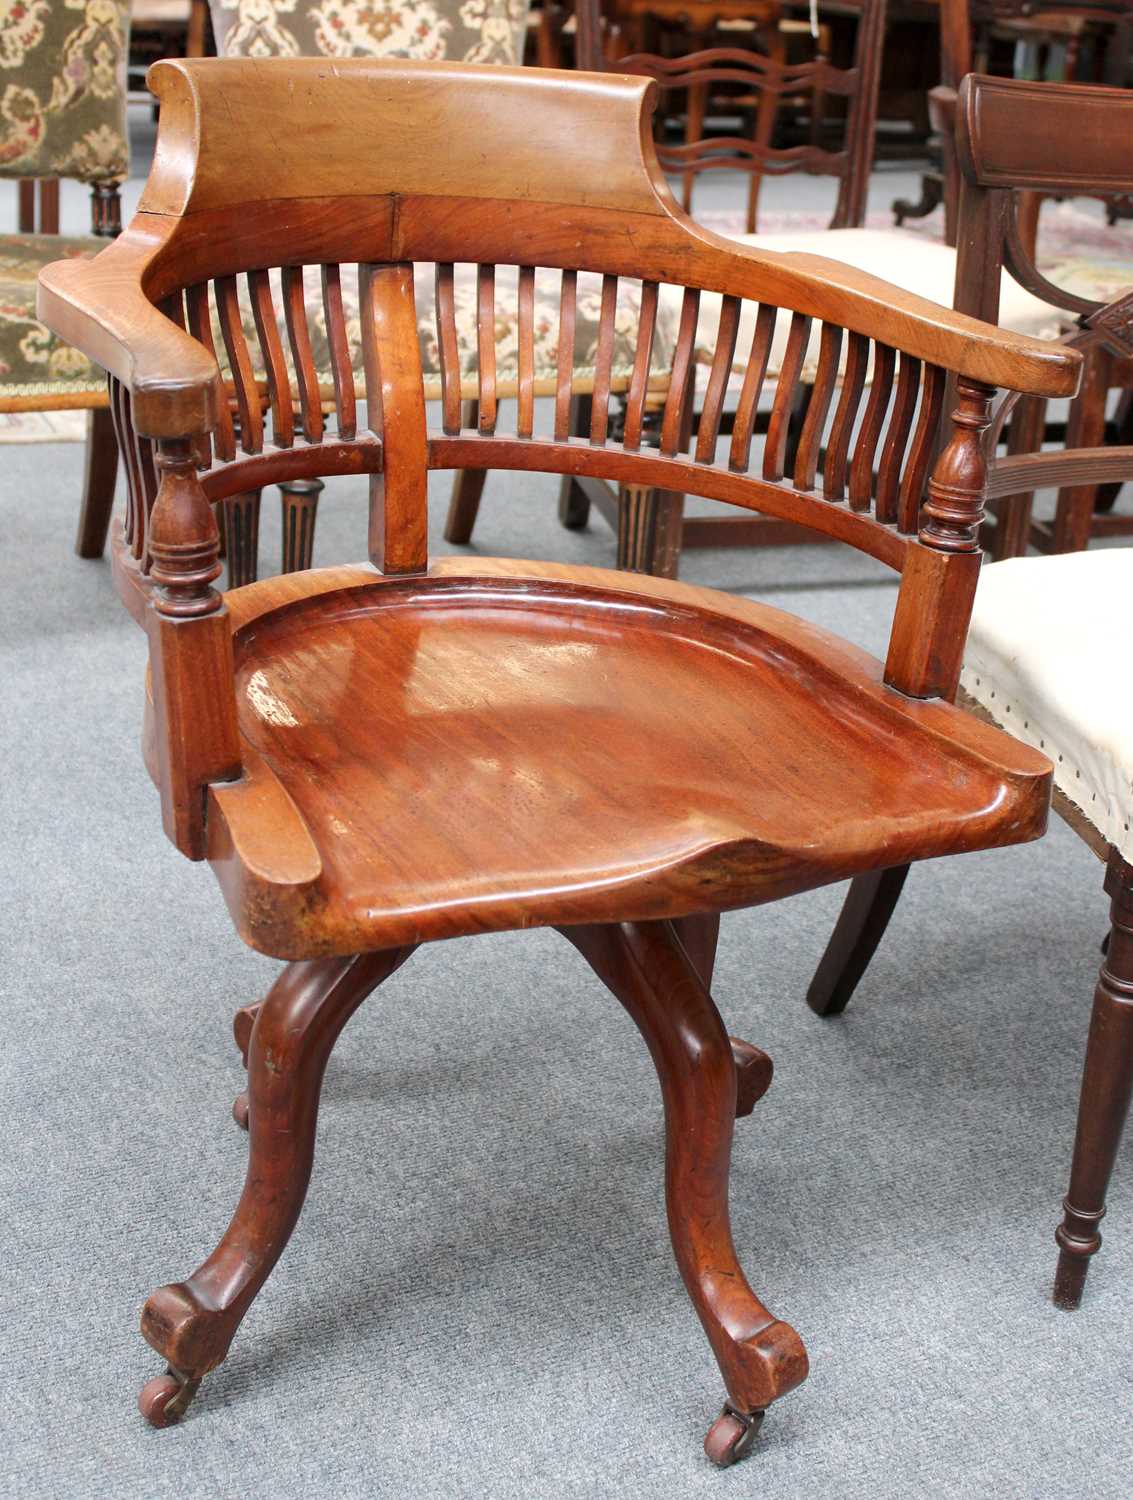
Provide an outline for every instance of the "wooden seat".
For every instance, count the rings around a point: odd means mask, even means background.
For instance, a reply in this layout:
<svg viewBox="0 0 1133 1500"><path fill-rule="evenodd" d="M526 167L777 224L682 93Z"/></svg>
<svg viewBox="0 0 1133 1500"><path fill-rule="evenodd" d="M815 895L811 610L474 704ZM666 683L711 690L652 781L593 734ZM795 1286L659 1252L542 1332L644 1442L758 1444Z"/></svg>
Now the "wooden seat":
<svg viewBox="0 0 1133 1500"><path fill-rule="evenodd" d="M116 586L149 637L152 702L146 745L167 834L188 858L210 862L245 940L289 962L263 1002L236 1017L250 1085L234 1111L251 1132L248 1176L231 1224L203 1266L148 1299L142 1331L169 1367L142 1390L141 1410L158 1427L179 1418L227 1349L296 1226L311 1171L321 1078L334 1041L356 1007L427 939L552 924L576 947L633 1019L654 1057L665 1105L667 1207L675 1258L722 1374L728 1401L705 1441L712 1460L729 1464L749 1451L765 1410L806 1378L804 1345L749 1287L730 1235L727 1191L733 1127L771 1082L770 1059L727 1031L709 993L720 913L860 873L869 882L908 861L1033 838L1043 830L1050 772L1046 758L952 707L974 592L995 387L1058 399L1076 389L1080 355L958 316L832 261L743 250L699 230L676 209L652 154L648 81L394 61L219 60L160 63L150 76L161 101L159 151L136 220L102 256L50 266L40 277L40 316L107 368L131 486L114 557ZM901 575L885 664L783 613L659 579L528 562L432 562L426 545L429 472L499 469L593 478L721 499L858 548ZM260 486L346 473L369 476L368 566L289 575L222 595L215 508ZM684 286L658 449L642 441L660 282ZM558 271L554 428L535 435L535 284L544 271ZM579 275L601 276L589 432L572 435ZM332 315L336 420L325 425L303 290L303 268L319 269ZM682 442L701 292L723 296L700 432L691 452ZM502 415L496 355L496 266L517 266L517 398ZM610 421L619 286L641 286L623 428ZM337 314L342 265L358 264L366 411L360 410ZM745 304L759 303L728 456L715 443ZM430 426L417 301L425 265L440 360L440 426ZM455 263L477 267L476 371L464 368L456 329ZM790 465L786 439L812 320L822 324L813 397ZM239 440L213 349L209 300L215 300L232 371ZM251 300L271 426L239 313L239 275ZM869 363L896 374L896 395L863 399ZM791 323L782 367L768 375L771 337L782 309ZM754 418L765 383L772 407L766 444L753 451ZM476 380L478 427L461 425L464 381ZM273 291L278 269L291 362L285 358ZM843 346L851 373L833 399Z"/></svg>
<svg viewBox="0 0 1133 1500"><path fill-rule="evenodd" d="M426 578L397 583L362 569L308 572L303 595L279 579L231 593L240 735L292 802L317 854L310 880L285 892L294 923L288 933L278 907L279 893L251 861L225 878L237 925L252 945L293 958L379 947L511 926L517 908L539 926L596 920L615 885L627 914L675 917L697 909L707 882L721 907L743 906L920 854L939 854L1034 837L1047 815L1046 765L948 706L915 703L883 686L881 663L778 610L663 581L644 590L625 575L596 569L440 560ZM242 794L214 788L237 856L259 819ZM883 776L866 753L880 740L890 744ZM270 900L273 917L266 932L257 927Z"/></svg>

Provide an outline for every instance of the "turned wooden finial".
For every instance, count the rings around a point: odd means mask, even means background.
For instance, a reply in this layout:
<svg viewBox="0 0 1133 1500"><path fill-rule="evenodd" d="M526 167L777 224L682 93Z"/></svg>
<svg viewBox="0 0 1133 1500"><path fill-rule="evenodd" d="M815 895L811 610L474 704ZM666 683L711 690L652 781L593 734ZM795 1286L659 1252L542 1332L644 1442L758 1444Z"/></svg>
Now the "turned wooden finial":
<svg viewBox="0 0 1133 1500"><path fill-rule="evenodd" d="M984 517L984 502L988 466L984 439L991 422L991 403L996 390L979 382L962 377L957 380L958 405L952 415L953 435L940 456L928 485L928 496L922 508L920 541L936 551L953 552L979 552L979 530Z"/></svg>
<svg viewBox="0 0 1133 1500"><path fill-rule="evenodd" d="M175 438L157 443L156 464L161 478L149 524L148 549L151 559L150 575L157 588L153 600L158 613L171 618L188 618L214 613L222 604L221 596L211 585L220 573L219 536L213 512L198 478L192 440Z"/></svg>

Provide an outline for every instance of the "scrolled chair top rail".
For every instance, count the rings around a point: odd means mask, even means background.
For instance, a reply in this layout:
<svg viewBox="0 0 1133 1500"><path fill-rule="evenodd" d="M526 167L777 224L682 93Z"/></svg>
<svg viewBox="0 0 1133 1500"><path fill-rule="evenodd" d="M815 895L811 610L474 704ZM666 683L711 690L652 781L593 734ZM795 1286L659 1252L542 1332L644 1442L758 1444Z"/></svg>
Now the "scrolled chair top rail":
<svg viewBox="0 0 1133 1500"><path fill-rule="evenodd" d="M1000 330L906 293L878 278L817 256L743 248L692 223L676 205L656 159L649 125L656 86L639 78L384 60L213 60L158 63L149 78L162 103L156 157L139 212L122 238L93 261L56 264L41 277L40 314L48 324L130 387L138 433L159 439L208 430L215 426L220 379L214 358L158 308L164 297L211 278L271 267L332 262L464 261L587 270L725 293L822 319L984 384L1055 398L1076 391L1081 358L1074 351Z"/></svg>

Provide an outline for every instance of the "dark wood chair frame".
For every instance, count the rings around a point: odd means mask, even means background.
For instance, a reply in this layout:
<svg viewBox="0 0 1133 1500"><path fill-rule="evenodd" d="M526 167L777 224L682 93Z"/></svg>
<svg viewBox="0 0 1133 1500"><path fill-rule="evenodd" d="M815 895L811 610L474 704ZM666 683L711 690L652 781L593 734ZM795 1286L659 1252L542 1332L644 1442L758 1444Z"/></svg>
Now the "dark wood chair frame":
<svg viewBox="0 0 1133 1500"><path fill-rule="evenodd" d="M717 1463L748 1451L765 1409L806 1377L802 1341L750 1291L730 1237L726 1190L733 1122L768 1085L771 1063L756 1047L729 1038L708 992L719 913L844 878L934 855L1035 838L1046 824L1050 763L952 705L980 562L986 431L996 388L1055 398L1075 390L1081 356L984 326L829 261L752 252L699 229L677 209L655 159L649 121L655 91L645 80L410 63L224 60L157 64L149 80L161 103L161 146L136 219L96 261L59 263L41 276L40 316L110 371L113 409L131 483L113 568L120 596L149 636L151 681L145 744L168 836L190 859L211 861L243 939L289 963L264 1002L236 1020L249 1065L250 1160L244 1194L220 1245L193 1276L152 1294L142 1331L169 1366L141 1395L146 1418L160 1426L181 1416L206 1373L217 1366L295 1227L309 1179L322 1070L351 1012L423 942L467 932L557 926L629 1011L651 1047L666 1107L668 1215L676 1258L723 1375L728 1400L705 1445ZM868 758L865 786L889 788L900 743L917 735L915 782L884 817L864 819L859 798L843 820L815 782L812 738L775 763L763 791L783 786L791 840L769 852L755 835L658 859L652 844L619 852L626 869L561 870L555 840L538 840L547 867L529 882L481 890L487 847L447 898L360 905L336 860L240 717L235 672L255 644L313 610L385 610L388 628L413 600L468 630L455 606L468 593L473 620L489 606L548 610L569 640L589 609L620 620L667 660L671 621L728 651L698 653L696 725L728 698L714 684L725 657L767 641L770 706L749 743L763 745L800 670L814 680L805 701L847 745L831 766ZM541 563L427 558L426 483L429 470L476 467L579 474L697 493L794 521L860 549L901 573L886 664L777 611L660 579ZM369 566L292 574L220 596L216 506L265 482L345 472L370 475ZM592 426L585 438L570 435L571 359L560 364L553 436L533 436L533 279L539 266L561 272L561 318L570 326L577 271L604 276ZM367 405L359 414L348 360L337 361L336 428L324 426L304 314L302 267L319 265L328 287L352 261L361 261ZM653 316L660 279L686 286L675 365L656 450L641 443ZM519 394L515 433L497 432L494 266L519 263ZM618 277L643 280L645 308L623 434L610 436L608 389ZM479 265L479 428L463 430L451 279L454 260ZM680 447L700 292L723 294L721 330L696 450ZM444 390L441 430L426 429L412 263L433 263ZM728 461L716 462L716 433L743 298L761 307ZM793 330L759 472L749 468L752 428L776 309L792 309ZM899 396L889 423L855 379L845 382L825 447L820 442L844 341L854 366L899 363ZM786 430L811 319L822 321L822 362L793 469L786 469ZM442 825L408 837L390 805L378 841L434 878L452 844ZM236 276L247 275L270 386L272 438L265 432L236 300ZM213 301L231 350L240 418L238 443L210 341ZM289 388L268 271L281 266L298 391ZM610 810L591 780L571 803L570 827L607 828ZM680 780L706 775L723 741L686 762ZM673 820L649 797L639 838ZM599 729L583 712L573 733L578 756ZM940 409L954 401L946 444L935 457ZM928 798L922 772L929 749L941 767ZM266 126L286 113L293 128L282 135ZM379 725L367 756L389 737ZM330 761L315 779L335 785Z"/></svg>
<svg viewBox="0 0 1133 1500"><path fill-rule="evenodd" d="M957 297L989 322L997 318L1001 263L1032 276L1012 225L1012 199L1017 192L1103 193L1133 182L1133 94L1101 87L1031 83L972 76L964 80L958 94L956 140L962 172ZM1072 803L1056 792L1053 806L1106 864L1105 888L1111 899L1111 932L1094 1000L1069 1189L1057 1238L1060 1250L1053 1300L1072 1309L1080 1303L1090 1259L1102 1245L1098 1228L1133 1089L1133 869ZM853 881L837 928L807 997L820 1015L841 1014L866 969L896 905L907 871L905 866ZM1028 509L1025 499L1035 487L1096 485L1133 477L1133 445L1009 453L991 462L987 482L988 499ZM1128 337L1133 327L1133 295L1092 323L1087 335ZM992 435L1019 398L1007 398L997 412Z"/></svg>

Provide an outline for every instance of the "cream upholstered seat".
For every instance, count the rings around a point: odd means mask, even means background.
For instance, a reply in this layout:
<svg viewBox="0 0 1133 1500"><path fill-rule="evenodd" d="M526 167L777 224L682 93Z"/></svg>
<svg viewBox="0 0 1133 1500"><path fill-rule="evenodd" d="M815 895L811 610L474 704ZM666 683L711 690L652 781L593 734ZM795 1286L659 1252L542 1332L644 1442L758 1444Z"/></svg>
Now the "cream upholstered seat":
<svg viewBox="0 0 1133 1500"><path fill-rule="evenodd" d="M907 291L951 307L956 269L956 250L911 230L847 228L735 236L736 242L763 250L821 255L875 275ZM1006 271L1002 274L1000 324L1011 331L1054 340L1063 331L1066 315L1025 290ZM702 294L697 335L698 358L712 359L722 302L718 294ZM743 303L736 347L736 370L745 368L754 330L756 309L753 303ZM790 317L779 316L768 365L769 374L779 371L787 339ZM812 375L817 362L820 328L813 327L803 374ZM679 293L669 287L661 303L670 318L679 310Z"/></svg>
<svg viewBox="0 0 1133 1500"><path fill-rule="evenodd" d="M1133 595L1133 548L1122 547L1049 556L1012 559L985 566L981 574L961 682L964 690L998 722L1022 740L1045 752L1055 764L1055 784L1126 861L1133 861L1133 698L1123 682L1130 599Z"/></svg>

